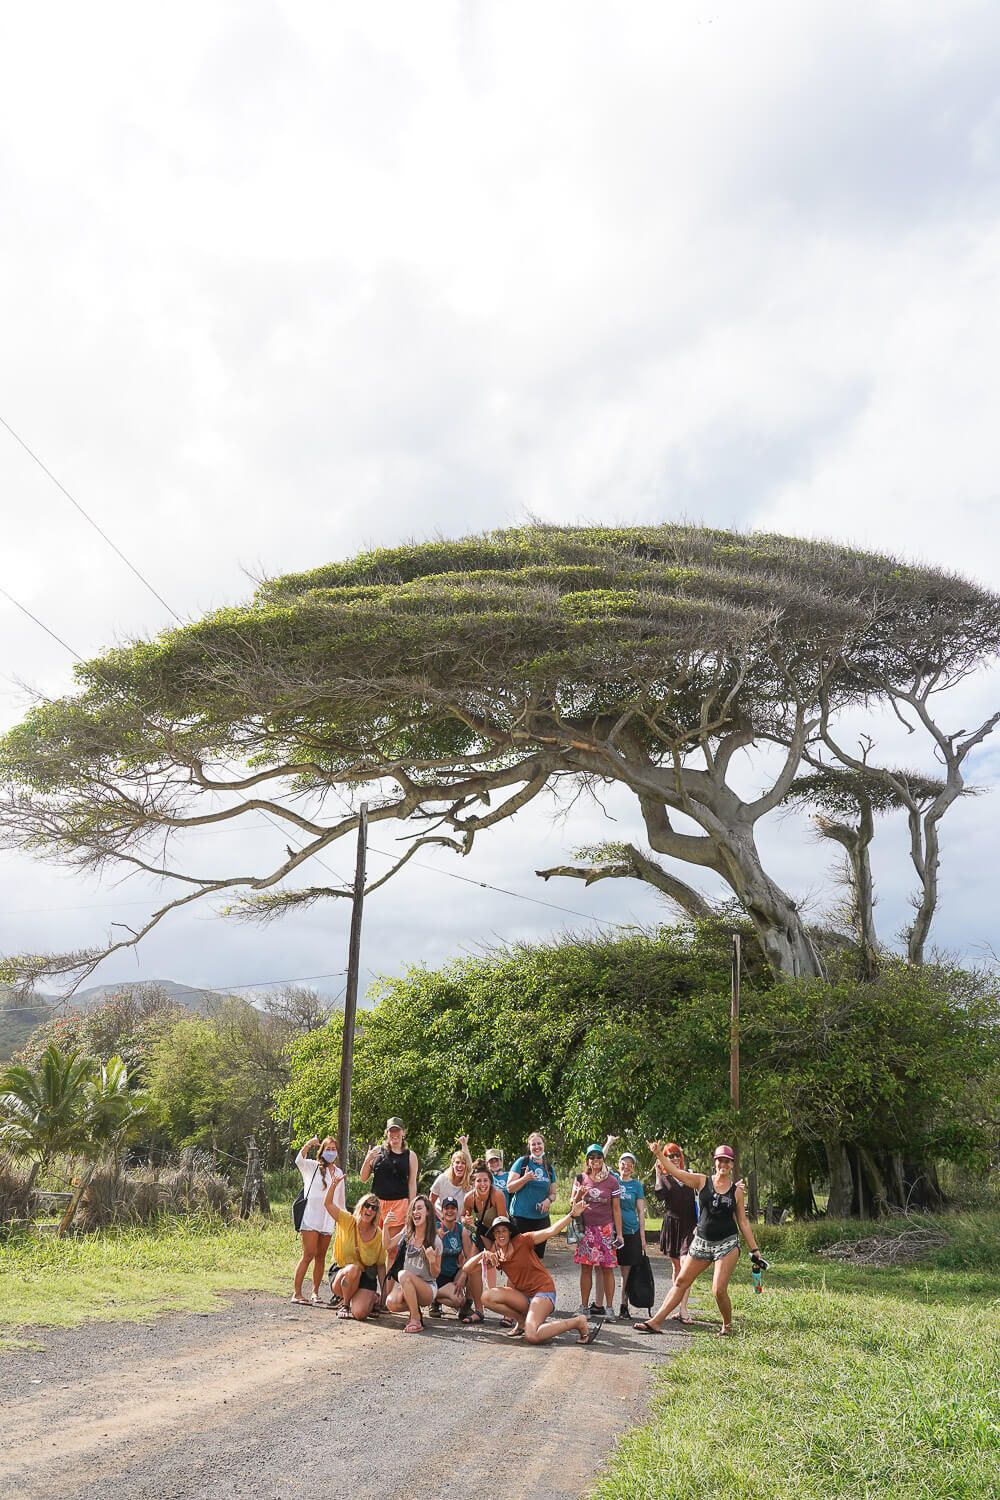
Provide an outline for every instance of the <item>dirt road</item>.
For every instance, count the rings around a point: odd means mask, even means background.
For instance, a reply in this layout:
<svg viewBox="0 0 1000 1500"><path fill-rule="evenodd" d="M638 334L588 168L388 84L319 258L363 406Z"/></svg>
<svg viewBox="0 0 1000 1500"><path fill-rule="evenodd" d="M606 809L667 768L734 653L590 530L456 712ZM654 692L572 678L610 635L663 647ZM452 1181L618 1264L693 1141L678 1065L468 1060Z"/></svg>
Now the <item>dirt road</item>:
<svg viewBox="0 0 1000 1500"><path fill-rule="evenodd" d="M346 1493L363 1500L413 1495L490 1494L492 1485L518 1500L560 1500L585 1494L617 1433L644 1414L652 1366L685 1346L684 1333L646 1341L625 1325L610 1322L593 1348L576 1347L573 1334L538 1349L502 1337L496 1325L465 1330L449 1315L420 1335L403 1335L400 1317L353 1325L326 1310L299 1308L264 1293L236 1294L211 1315L171 1315L140 1325L103 1323L75 1329L38 1331L44 1349L0 1356L0 1495L28 1500L104 1500L113 1491L137 1500L264 1500ZM549 1253L564 1310L576 1306L576 1279L567 1252Z"/></svg>

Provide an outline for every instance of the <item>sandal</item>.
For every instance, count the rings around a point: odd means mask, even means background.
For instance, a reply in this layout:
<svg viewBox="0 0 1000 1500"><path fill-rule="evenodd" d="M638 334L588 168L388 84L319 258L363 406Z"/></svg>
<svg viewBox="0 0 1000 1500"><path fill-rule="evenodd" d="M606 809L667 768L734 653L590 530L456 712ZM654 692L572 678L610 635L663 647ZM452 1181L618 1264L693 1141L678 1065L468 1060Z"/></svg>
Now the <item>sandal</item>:
<svg viewBox="0 0 1000 1500"><path fill-rule="evenodd" d="M515 1323L514 1324L512 1330L506 1332L503 1336L510 1339L515 1339L524 1336L525 1331L523 1327Z"/></svg>
<svg viewBox="0 0 1000 1500"><path fill-rule="evenodd" d="M651 1321L645 1320L633 1324L634 1331L649 1335L662 1335L663 1330L652 1325Z"/></svg>
<svg viewBox="0 0 1000 1500"><path fill-rule="evenodd" d="M338 1319L349 1320L352 1318L352 1314L349 1308L346 1307L339 1310L337 1314Z"/></svg>
<svg viewBox="0 0 1000 1500"><path fill-rule="evenodd" d="M403 1331L407 1333L412 1333L425 1331L422 1321L418 1321L410 1320L405 1326Z"/></svg>
<svg viewBox="0 0 1000 1500"><path fill-rule="evenodd" d="M481 1325L485 1321L483 1313L474 1309L462 1321L469 1325Z"/></svg>
<svg viewBox="0 0 1000 1500"><path fill-rule="evenodd" d="M296 1305L302 1305L309 1306L310 1304L307 1298L299 1296L293 1296L290 1301Z"/></svg>
<svg viewBox="0 0 1000 1500"><path fill-rule="evenodd" d="M500 1324L502 1328L509 1329L518 1326L515 1320L503 1315L500 1320Z"/></svg>
<svg viewBox="0 0 1000 1500"><path fill-rule="evenodd" d="M602 1330L603 1324L600 1322L594 1322L589 1328L586 1336L579 1341L583 1344L588 1345L593 1344Z"/></svg>
<svg viewBox="0 0 1000 1500"><path fill-rule="evenodd" d="M691 1325L694 1321L690 1313L685 1308L679 1312L679 1321L686 1325Z"/></svg>
<svg viewBox="0 0 1000 1500"><path fill-rule="evenodd" d="M734 1335L732 1325L727 1326L723 1324L718 1331L718 1337L722 1338L733 1337Z"/></svg>

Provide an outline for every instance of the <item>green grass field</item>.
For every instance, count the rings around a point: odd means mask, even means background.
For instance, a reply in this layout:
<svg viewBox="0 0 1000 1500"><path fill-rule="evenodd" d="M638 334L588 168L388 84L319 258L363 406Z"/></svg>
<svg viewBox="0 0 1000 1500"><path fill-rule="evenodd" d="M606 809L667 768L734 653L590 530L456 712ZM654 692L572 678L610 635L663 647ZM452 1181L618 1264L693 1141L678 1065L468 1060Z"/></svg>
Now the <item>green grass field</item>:
<svg viewBox="0 0 1000 1500"><path fill-rule="evenodd" d="M155 1228L114 1229L98 1234L57 1240L51 1232L18 1236L0 1245L0 1349L24 1343L23 1331L34 1327L69 1326L96 1319L138 1320L166 1310L206 1310L215 1306L214 1293L235 1288L278 1290L289 1287L298 1247L286 1204L280 1204L271 1218L225 1224L217 1219L165 1219Z"/></svg>
<svg viewBox="0 0 1000 1500"><path fill-rule="evenodd" d="M624 1436L593 1496L606 1500L768 1500L996 1500L1000 1485L1000 1214L942 1218L938 1223L950 1236L948 1245L926 1262L906 1268L853 1267L823 1260L814 1251L820 1244L873 1233L873 1226L824 1224L760 1231L771 1265L763 1295L754 1296L745 1260L734 1277L737 1338L725 1342L706 1332L695 1336L689 1350L658 1372L650 1420ZM705 1309L714 1308L707 1279L695 1296Z"/></svg>

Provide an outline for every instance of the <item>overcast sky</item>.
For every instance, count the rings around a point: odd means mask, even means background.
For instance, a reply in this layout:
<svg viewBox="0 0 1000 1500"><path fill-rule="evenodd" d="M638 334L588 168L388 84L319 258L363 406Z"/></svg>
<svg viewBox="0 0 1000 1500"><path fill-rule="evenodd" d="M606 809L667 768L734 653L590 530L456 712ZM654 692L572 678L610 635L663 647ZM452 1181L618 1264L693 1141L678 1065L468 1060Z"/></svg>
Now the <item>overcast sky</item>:
<svg viewBox="0 0 1000 1500"><path fill-rule="evenodd" d="M953 568L999 589L997 355L1000 340L1000 8L990 0L745 3L408 3L371 5L237 3L7 6L0 21L0 412L184 619L250 592L247 574L307 568L369 546L515 523L531 514L558 521L645 522L679 519L833 537ZM629 799L557 818L540 811L485 837L467 861L428 853L426 864L575 909L578 917L411 867L369 902L363 951L368 972L393 972L501 940L656 919L664 908L631 882L541 884L531 872L584 841L639 834ZM2 585L82 656L171 624L171 617L1 428ZM340 903L262 930L203 915L178 918L89 982L151 976L217 986L328 973L344 966L348 909ZM0 858L0 951L87 945L154 904L139 884L113 889L9 853ZM996 794L960 808L948 818L938 943L975 958L995 935ZM23 712L22 680L55 694L71 686L69 654L0 597L2 723ZM762 831L769 869L822 912L830 857L788 818ZM887 827L876 856L882 932L890 939L905 919L909 876L901 830ZM204 836L198 854L211 869L260 869L282 839L259 827ZM967 686L957 721L996 706L1000 684L985 677ZM973 767L980 785L1000 780L1000 743L989 745Z"/></svg>

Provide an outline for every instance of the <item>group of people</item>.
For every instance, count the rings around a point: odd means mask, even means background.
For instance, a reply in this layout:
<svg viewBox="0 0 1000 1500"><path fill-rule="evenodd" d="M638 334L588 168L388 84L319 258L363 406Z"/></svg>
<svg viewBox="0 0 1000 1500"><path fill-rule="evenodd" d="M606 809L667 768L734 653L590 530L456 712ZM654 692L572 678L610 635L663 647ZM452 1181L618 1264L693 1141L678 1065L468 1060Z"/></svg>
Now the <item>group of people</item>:
<svg viewBox="0 0 1000 1500"><path fill-rule="evenodd" d="M552 1221L557 1178L540 1132L529 1135L526 1151L505 1170L502 1151L493 1148L474 1161L465 1135L426 1195L418 1191L419 1160L407 1145L403 1120L391 1117L382 1140L366 1154L359 1175L370 1187L349 1212L345 1200L345 1182L334 1137L307 1140L295 1160L302 1177L300 1232L303 1250L295 1273L293 1303L319 1305L331 1240L330 1297L340 1316L361 1321L384 1312L406 1315L404 1332L422 1332L424 1316L439 1317L450 1307L465 1324L483 1324L487 1311L494 1312L509 1335L537 1344L574 1330L581 1344L593 1344L613 1306L617 1270L621 1277L619 1320L631 1320L628 1279L645 1254L646 1198L634 1153L621 1152L615 1173L607 1163L616 1136L587 1148L585 1169L573 1177L568 1212ZM660 1247L674 1268L671 1289L656 1313L632 1325L644 1334L660 1334L667 1319L689 1322L688 1295L695 1279L711 1265L724 1336L731 1331L732 1310L727 1288L745 1237L755 1265L764 1266L745 1209L742 1185L734 1180L735 1157L729 1145L716 1148L711 1176L688 1171L679 1145L647 1142L655 1162L655 1193L664 1208ZM580 1303L574 1316L555 1319L556 1285L544 1262L547 1240L567 1230L579 1271ZM313 1293L307 1299L302 1288L311 1268Z"/></svg>

